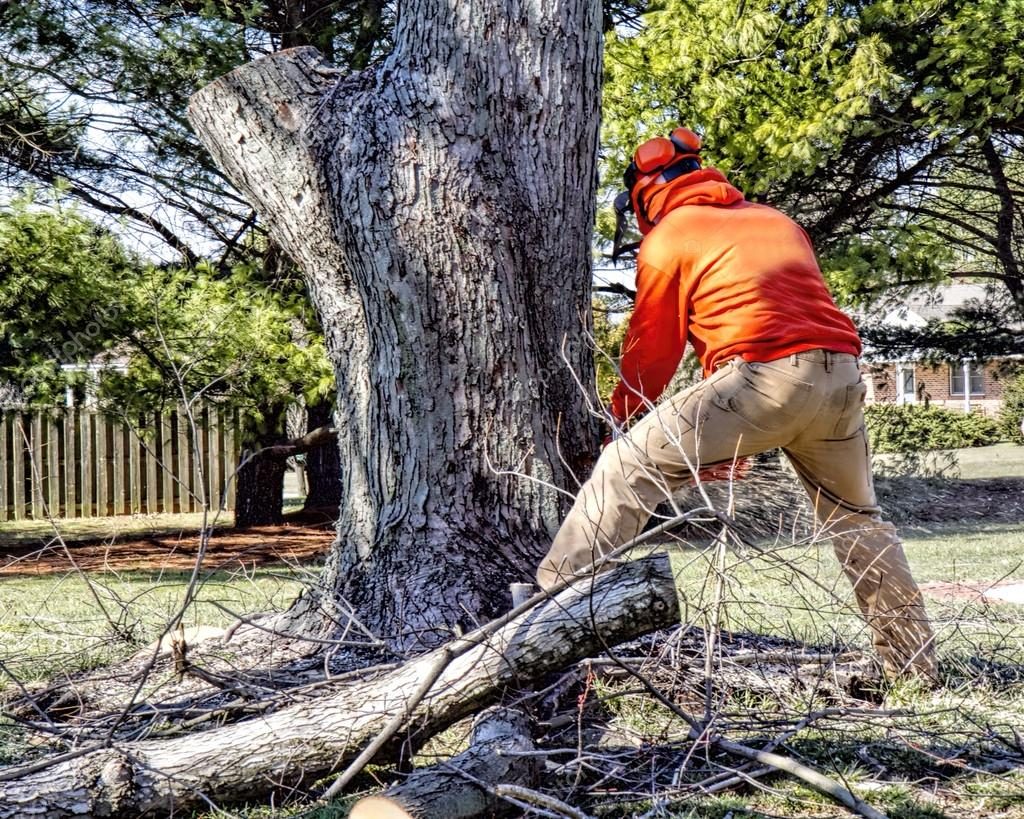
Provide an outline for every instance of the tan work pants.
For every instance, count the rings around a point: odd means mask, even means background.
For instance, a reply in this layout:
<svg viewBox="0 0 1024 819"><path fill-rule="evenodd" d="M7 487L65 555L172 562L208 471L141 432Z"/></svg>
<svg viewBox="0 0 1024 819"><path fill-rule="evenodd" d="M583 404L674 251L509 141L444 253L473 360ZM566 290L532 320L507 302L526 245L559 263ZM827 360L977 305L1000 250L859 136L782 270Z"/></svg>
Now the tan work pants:
<svg viewBox="0 0 1024 819"><path fill-rule="evenodd" d="M934 639L921 597L893 524L881 519L874 491L862 410L865 391L855 356L815 350L762 364L733 359L702 382L672 397L636 424L632 430L605 449L539 568L537 579L543 589L586 569L599 557L640 534L656 506L693 479L696 470L781 446L800 477L825 535L832 538L835 552L852 584L860 608L888 673L911 671L935 677Z"/></svg>

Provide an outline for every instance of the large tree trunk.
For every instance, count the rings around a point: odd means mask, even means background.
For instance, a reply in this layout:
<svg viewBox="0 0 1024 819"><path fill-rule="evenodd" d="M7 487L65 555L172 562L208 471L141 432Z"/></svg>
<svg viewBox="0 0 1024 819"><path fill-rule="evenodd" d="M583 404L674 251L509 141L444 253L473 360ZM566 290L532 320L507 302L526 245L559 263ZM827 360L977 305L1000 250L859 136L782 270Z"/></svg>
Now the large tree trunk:
<svg viewBox="0 0 1024 819"><path fill-rule="evenodd" d="M434 644L454 627L489 617L507 605L507 582L529 579L564 508L558 487L575 491L575 477L588 470L596 446L581 387L592 383L592 355L584 340L589 327L590 249L596 162L600 55L600 5L592 0L474 0L456 4L412 0L403 5L391 57L377 69L340 80L313 48L295 48L244 66L196 94L189 112L193 125L229 178L245 193L307 277L337 372L339 444L344 471L338 542L325 573L331 593L348 597L365 623L397 645Z"/></svg>
<svg viewBox="0 0 1024 819"><path fill-rule="evenodd" d="M112 748L103 746L0 783L0 819L35 816L51 819L83 815L129 817L153 814L183 815L214 805L256 799L276 790L291 793L330 774L362 751L398 715L405 725L378 754L379 759L396 758L403 746L417 747L438 731L499 698L508 686L526 684L617 643L675 623L680 614L670 561L664 554L628 563L594 580L565 591L552 601L521 613L506 623L493 624L385 674L348 684L307 702L298 694L294 703L251 719L199 733L121 743Z"/></svg>

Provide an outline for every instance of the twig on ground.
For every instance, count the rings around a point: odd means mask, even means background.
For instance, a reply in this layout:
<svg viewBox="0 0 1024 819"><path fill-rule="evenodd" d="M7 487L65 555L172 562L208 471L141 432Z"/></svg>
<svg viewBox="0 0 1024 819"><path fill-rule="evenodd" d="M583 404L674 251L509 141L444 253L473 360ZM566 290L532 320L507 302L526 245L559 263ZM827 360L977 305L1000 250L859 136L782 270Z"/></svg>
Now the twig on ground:
<svg viewBox="0 0 1024 819"><path fill-rule="evenodd" d="M535 790L516 785L500 784L489 788L495 795L519 807L536 812L537 807L548 811L547 815L557 817L561 819L593 819L590 815L554 797Z"/></svg>

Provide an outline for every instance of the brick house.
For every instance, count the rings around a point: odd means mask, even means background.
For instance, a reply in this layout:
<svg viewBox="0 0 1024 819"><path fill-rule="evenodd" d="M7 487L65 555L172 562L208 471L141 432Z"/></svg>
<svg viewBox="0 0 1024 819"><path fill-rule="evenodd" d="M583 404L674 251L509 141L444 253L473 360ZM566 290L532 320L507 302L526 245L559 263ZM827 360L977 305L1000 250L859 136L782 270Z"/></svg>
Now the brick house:
<svg viewBox="0 0 1024 819"><path fill-rule="evenodd" d="M867 403L925 404L996 416L1001 406L1004 382L1024 363L1017 357L978 361L969 358L940 362L927 362L911 357L894 360L872 355L867 349L861 367L867 387ZM972 284L953 284L942 289L930 299L912 299L904 306L886 316L885 321L903 327L923 327L928 320L947 316L951 311L971 299L981 299L984 295L984 287Z"/></svg>
<svg viewBox="0 0 1024 819"><path fill-rule="evenodd" d="M987 415L997 415L1001 405L1003 384L1007 376L1007 361L978 362L967 360L956 362L928 363L913 361L890 362L874 360L861 364L867 387L867 403L915 403L949 407L969 412L980 412Z"/></svg>

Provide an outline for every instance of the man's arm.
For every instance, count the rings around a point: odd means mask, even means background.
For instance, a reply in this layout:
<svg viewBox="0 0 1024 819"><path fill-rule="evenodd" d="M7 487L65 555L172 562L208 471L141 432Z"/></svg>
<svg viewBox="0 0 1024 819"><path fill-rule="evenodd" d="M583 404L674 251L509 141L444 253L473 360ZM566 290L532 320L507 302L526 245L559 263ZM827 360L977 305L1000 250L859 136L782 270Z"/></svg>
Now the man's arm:
<svg viewBox="0 0 1024 819"><path fill-rule="evenodd" d="M618 420L624 422L643 411L647 402L656 401L676 371L684 349L685 333L680 316L680 283L677 276L672 276L645 262L638 258L636 286L637 294L634 309L623 345L620 367L621 379L612 395L611 410Z"/></svg>

